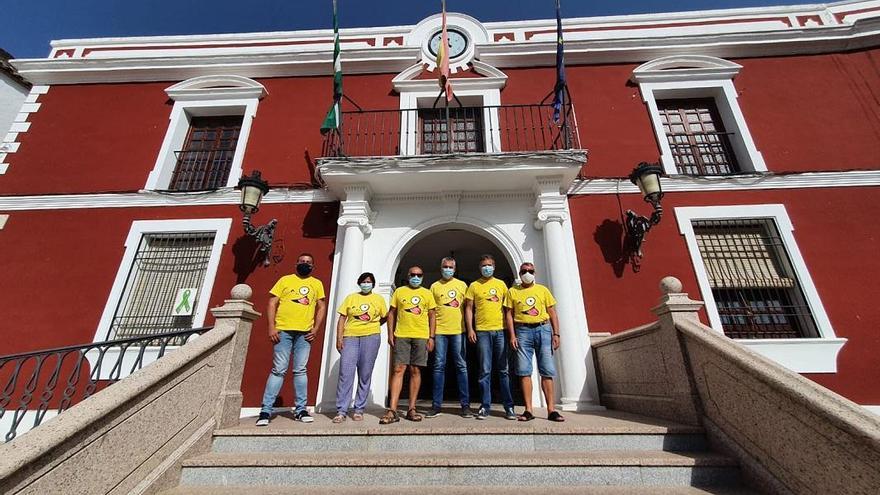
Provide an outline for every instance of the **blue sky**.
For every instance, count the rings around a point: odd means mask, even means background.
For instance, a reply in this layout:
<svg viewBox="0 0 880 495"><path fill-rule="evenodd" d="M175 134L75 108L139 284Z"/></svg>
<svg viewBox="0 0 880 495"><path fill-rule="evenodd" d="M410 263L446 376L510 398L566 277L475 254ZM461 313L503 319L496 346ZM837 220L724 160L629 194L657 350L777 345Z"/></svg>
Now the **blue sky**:
<svg viewBox="0 0 880 495"><path fill-rule="evenodd" d="M44 57L49 53L49 40L68 38L273 31L308 29L330 27L331 0L0 0L0 46L19 58ZM803 0L679 0L675 2L652 0L623 1L619 0L562 0L563 17L571 17L761 6L810 2ZM338 0L342 27L356 27L413 24L439 10L440 0ZM493 21L553 18L553 0L447 0L447 10L466 13L482 21Z"/></svg>

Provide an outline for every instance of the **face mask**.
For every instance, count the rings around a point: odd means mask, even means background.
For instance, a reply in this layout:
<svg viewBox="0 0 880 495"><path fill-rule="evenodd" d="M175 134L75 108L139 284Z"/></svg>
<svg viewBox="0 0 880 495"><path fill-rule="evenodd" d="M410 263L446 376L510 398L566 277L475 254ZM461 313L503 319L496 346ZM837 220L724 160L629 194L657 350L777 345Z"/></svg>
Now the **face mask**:
<svg viewBox="0 0 880 495"><path fill-rule="evenodd" d="M409 282L410 286L415 287L417 287L421 285L422 281L422 277L415 277L415 276L409 278Z"/></svg>
<svg viewBox="0 0 880 495"><path fill-rule="evenodd" d="M307 276L311 273L313 269L312 265L305 263L297 263L296 268L297 274L303 277Z"/></svg>
<svg viewBox="0 0 880 495"><path fill-rule="evenodd" d="M482 266L480 267L480 271L482 276L487 278L491 277L494 273L495 267L491 265L485 265L487 266Z"/></svg>
<svg viewBox="0 0 880 495"><path fill-rule="evenodd" d="M441 273L443 278L445 279L449 279L453 277L455 270L454 268L441 268Z"/></svg>
<svg viewBox="0 0 880 495"><path fill-rule="evenodd" d="M535 275L527 272L521 275L521 281L525 284L529 285L535 282Z"/></svg>
<svg viewBox="0 0 880 495"><path fill-rule="evenodd" d="M362 293L367 294L373 289L373 283L367 282L359 284Z"/></svg>

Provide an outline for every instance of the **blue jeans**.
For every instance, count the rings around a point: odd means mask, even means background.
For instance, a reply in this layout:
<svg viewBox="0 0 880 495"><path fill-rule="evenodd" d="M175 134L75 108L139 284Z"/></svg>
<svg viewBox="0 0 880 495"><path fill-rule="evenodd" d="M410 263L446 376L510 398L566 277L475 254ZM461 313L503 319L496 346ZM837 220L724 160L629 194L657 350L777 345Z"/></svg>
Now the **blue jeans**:
<svg viewBox="0 0 880 495"><path fill-rule="evenodd" d="M272 414L274 404L282 386L290 361L291 353L293 356L293 382L295 397L295 412L303 411L306 407L308 384L306 372L306 366L309 356L311 344L304 339L308 332L286 331L278 331L280 339L273 347L273 366L267 381L262 402L261 412Z"/></svg>
<svg viewBox="0 0 880 495"><path fill-rule="evenodd" d="M479 382L481 394L481 407L488 411L491 406L491 375L493 366L499 375L499 383L502 402L506 410L514 407L508 372L508 343L503 330L495 330L491 331L477 331L477 342L480 359L480 371Z"/></svg>
<svg viewBox="0 0 880 495"><path fill-rule="evenodd" d="M531 375L533 369L532 360L533 356L537 355L538 370L541 377L551 378L556 376L556 371L552 347L552 328L548 321L538 326L529 326L521 324L515 324L515 333L518 342L517 361L517 369L516 374L521 377Z"/></svg>
<svg viewBox="0 0 880 495"><path fill-rule="evenodd" d="M452 335L446 335L436 334L435 339L433 374L433 385L432 408L438 411L441 407L443 397L447 356L450 349L454 359L453 363L456 368L460 403L462 407L469 407L470 403L469 397L467 364L465 360L462 334Z"/></svg>

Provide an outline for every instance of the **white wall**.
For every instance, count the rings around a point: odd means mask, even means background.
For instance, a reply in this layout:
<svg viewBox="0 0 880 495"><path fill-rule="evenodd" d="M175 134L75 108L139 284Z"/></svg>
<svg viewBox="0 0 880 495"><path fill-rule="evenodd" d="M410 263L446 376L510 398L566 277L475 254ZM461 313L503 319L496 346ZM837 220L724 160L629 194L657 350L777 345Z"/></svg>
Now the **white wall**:
<svg viewBox="0 0 880 495"><path fill-rule="evenodd" d="M0 139L5 136L27 95L29 91L4 73L0 72Z"/></svg>

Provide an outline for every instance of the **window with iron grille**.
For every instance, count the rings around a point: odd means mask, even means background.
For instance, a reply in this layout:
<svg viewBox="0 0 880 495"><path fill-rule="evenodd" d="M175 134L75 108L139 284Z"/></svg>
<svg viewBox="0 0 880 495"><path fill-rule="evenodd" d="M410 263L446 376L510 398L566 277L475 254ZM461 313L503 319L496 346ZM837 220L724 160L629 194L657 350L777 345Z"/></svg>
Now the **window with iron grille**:
<svg viewBox="0 0 880 495"><path fill-rule="evenodd" d="M120 299L113 317L107 338L130 338L192 328L194 316L174 316L174 304L179 289L191 288L195 289L187 301L194 309L198 303L198 293L204 282L216 232L184 232L180 233L151 233L142 235Z"/></svg>
<svg viewBox="0 0 880 495"><path fill-rule="evenodd" d="M177 160L170 184L168 189L176 191L193 191L214 189L226 186L233 160L243 120L242 116L225 116L221 117L192 117L190 127L182 150L177 152Z"/></svg>
<svg viewBox="0 0 880 495"><path fill-rule="evenodd" d="M706 268L710 285L725 335L732 338L749 339L818 337L817 327L793 269L774 221L770 219L738 219L734 220L700 220L693 223L697 245Z"/></svg>
<svg viewBox="0 0 880 495"><path fill-rule="evenodd" d="M740 172L730 144L730 133L726 133L713 98L705 99L689 99L657 100L661 123L672 153L677 170L680 174L693 175L724 175Z"/></svg>
<svg viewBox="0 0 880 495"><path fill-rule="evenodd" d="M421 154L433 154L479 152L483 152L485 148L483 125L483 109L475 107L456 107L450 108L419 109L419 116L421 127Z"/></svg>

